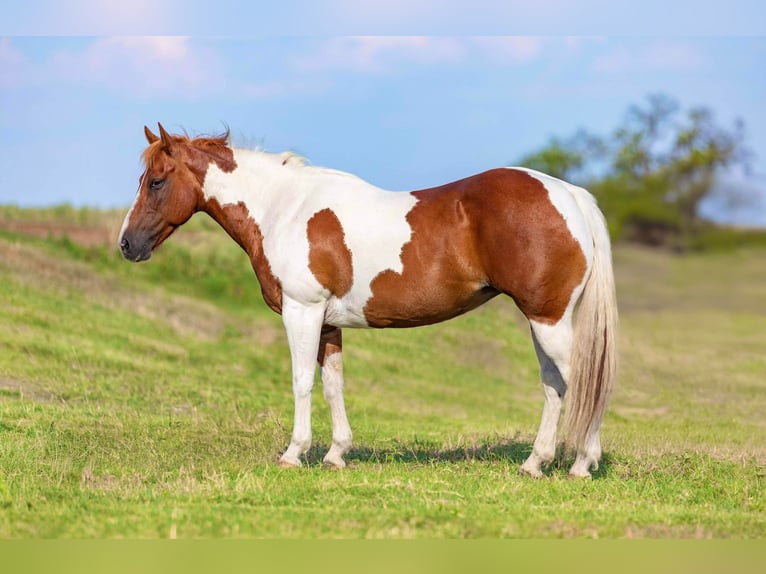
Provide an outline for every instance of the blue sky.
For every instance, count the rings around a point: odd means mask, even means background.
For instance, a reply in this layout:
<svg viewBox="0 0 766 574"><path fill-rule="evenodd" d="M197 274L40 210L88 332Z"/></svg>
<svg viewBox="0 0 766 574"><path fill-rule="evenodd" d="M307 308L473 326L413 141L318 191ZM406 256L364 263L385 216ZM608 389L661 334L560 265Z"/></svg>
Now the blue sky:
<svg viewBox="0 0 766 574"><path fill-rule="evenodd" d="M180 24L173 17L179 3L160 1L104 2L101 14L86 17L89 0L78 0L65 12L54 2L34 11L27 2L5 6L0 25L0 202L34 206L64 203L105 207L130 205L141 169L138 158L145 145L142 128L160 121L170 131L188 130L190 134L221 132L225 123L231 128L235 143L275 151L292 149L308 157L312 163L349 171L388 189L414 189L435 185L517 160L555 135L566 137L580 127L605 135L619 123L629 105L639 103L650 93L662 92L679 100L683 107L708 105L725 126L742 117L748 130L746 144L754 151L753 174L737 184L766 196L766 34L752 27L753 18L731 16L722 35L711 35L717 14L702 11L692 29L678 29L656 20L653 28L645 10L635 16L639 34L581 17L567 23L560 11L543 26L527 12L528 26L510 27L511 36L500 34L491 21L474 26L459 13L427 20L431 0L417 4L395 0L385 12L365 0L356 0L378 24L369 26L347 11L340 20L314 14L317 3L304 3L303 18L284 28L285 3L265 14L245 13L229 27L222 24L231 2L206 21L188 15ZM766 203L735 214L720 212L719 217L766 225ZM592 0L584 4L609 11L614 4ZM256 32L247 33L245 23L258 21ZM343 9L344 0L321 3ZM394 18L397 9L410 18Z"/></svg>

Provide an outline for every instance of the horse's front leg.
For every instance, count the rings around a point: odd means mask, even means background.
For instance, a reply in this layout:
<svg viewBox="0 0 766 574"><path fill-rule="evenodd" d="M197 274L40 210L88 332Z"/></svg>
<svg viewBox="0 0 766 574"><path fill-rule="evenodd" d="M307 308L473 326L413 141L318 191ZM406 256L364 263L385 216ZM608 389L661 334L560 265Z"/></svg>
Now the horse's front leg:
<svg viewBox="0 0 766 574"><path fill-rule="evenodd" d="M324 458L325 465L335 468L342 468L346 466L342 456L351 448L352 438L352 432L347 417L344 403L343 390L342 334L340 328L325 326L322 332L317 359L319 363L324 394L329 407L332 421L332 446Z"/></svg>
<svg viewBox="0 0 766 574"><path fill-rule="evenodd" d="M280 467L301 466L300 458L309 449L311 441L311 396L314 380L316 360L326 305L317 303L307 304L298 302L286 296L283 296L282 314L292 358L292 378L295 407L294 422L291 443L279 460Z"/></svg>

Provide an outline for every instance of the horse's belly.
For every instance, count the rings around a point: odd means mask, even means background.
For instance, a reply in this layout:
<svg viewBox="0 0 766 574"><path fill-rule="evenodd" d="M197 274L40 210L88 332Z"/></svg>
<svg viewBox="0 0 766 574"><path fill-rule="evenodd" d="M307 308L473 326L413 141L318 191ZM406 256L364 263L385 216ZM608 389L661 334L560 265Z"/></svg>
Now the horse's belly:
<svg viewBox="0 0 766 574"><path fill-rule="evenodd" d="M329 299L325 315L325 323L337 327L365 328L370 327L366 320L364 313L364 306L363 301L361 304L352 297L346 296L341 298L333 297Z"/></svg>
<svg viewBox="0 0 766 574"><path fill-rule="evenodd" d="M498 294L496 290L488 286L473 284L458 292L452 290L436 289L398 292L395 296L374 296L362 302L356 300L351 296L346 296L339 299L334 297L329 300L325 318L325 323L339 327L364 328L402 328L420 326L442 322L471 310Z"/></svg>

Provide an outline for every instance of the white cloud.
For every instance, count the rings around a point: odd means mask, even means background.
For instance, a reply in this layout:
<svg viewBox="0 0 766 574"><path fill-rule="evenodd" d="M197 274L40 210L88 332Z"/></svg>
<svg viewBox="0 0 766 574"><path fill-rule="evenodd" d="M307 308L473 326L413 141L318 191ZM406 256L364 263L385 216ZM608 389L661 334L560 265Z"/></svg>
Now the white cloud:
<svg viewBox="0 0 766 574"><path fill-rule="evenodd" d="M510 63L522 63L534 60L540 56L544 47L545 39L541 37L531 36L488 36L469 39L481 53L482 55Z"/></svg>
<svg viewBox="0 0 766 574"><path fill-rule="evenodd" d="M613 73L629 71L664 70L686 70L698 68L703 62L703 57L698 48L689 44L678 41L659 40L647 45L643 45L632 48L624 46L598 57L594 63L594 69L599 72Z"/></svg>
<svg viewBox="0 0 766 574"><path fill-rule="evenodd" d="M323 43L316 52L298 58L298 67L309 70L347 70L359 72L381 72L389 70L398 63L405 61L424 63L449 62L460 61L464 56L464 47L459 40L452 38L417 36L350 36L332 38Z"/></svg>
<svg viewBox="0 0 766 574"><path fill-rule="evenodd" d="M140 97L171 96L190 94L198 95L208 93L216 89L220 76L216 58L213 53L194 46L187 37L175 36L158 36L132 37L113 37L98 39L80 51L61 51L54 54L47 66L47 71L58 81L118 91Z"/></svg>
<svg viewBox="0 0 766 574"><path fill-rule="evenodd" d="M10 40L0 39L0 86L32 88L49 91L72 87L84 90L105 91L139 99L170 98L189 100L225 95L248 99L270 99L294 93L316 93L325 90L329 81L298 77L288 69L286 74L279 73L280 67L272 64L264 69L237 73L238 61L227 61L221 48L213 42L182 36L115 36L85 40L57 42L54 50L40 58L33 59L17 49Z"/></svg>
<svg viewBox="0 0 766 574"><path fill-rule="evenodd" d="M13 86L22 83L26 68L25 59L21 52L15 48L9 38L0 38L0 86Z"/></svg>
<svg viewBox="0 0 766 574"><path fill-rule="evenodd" d="M562 42L562 38L550 38L531 36L349 36L330 38L311 54L301 56L296 59L300 68L307 70L344 70L369 73L388 72L403 64L424 65L462 65L469 59L514 65L524 64L541 58L548 47ZM565 39L567 45L578 44L577 40Z"/></svg>

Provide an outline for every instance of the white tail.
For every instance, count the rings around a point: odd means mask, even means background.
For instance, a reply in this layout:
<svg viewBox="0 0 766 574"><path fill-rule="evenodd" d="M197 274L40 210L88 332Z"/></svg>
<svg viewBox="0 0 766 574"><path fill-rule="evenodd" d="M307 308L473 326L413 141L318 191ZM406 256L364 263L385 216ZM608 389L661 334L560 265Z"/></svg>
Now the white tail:
<svg viewBox="0 0 766 574"><path fill-rule="evenodd" d="M589 225L594 245L593 265L581 296L574 328L574 339L567 393L567 405L565 423L568 439L581 452L584 448L586 440L591 433L598 430L611 392L615 383L617 368L617 355L616 340L618 315L609 235L605 220L593 197L582 188L573 188L573 194Z"/></svg>

